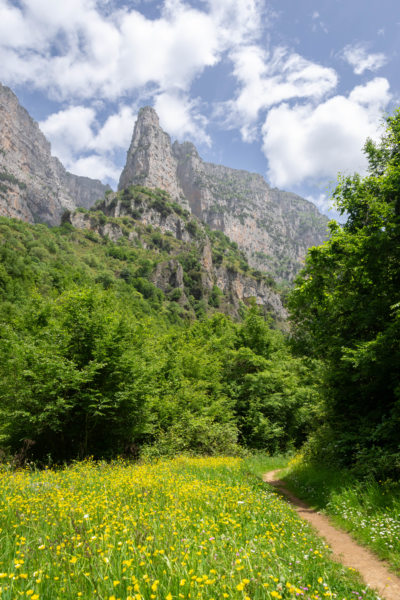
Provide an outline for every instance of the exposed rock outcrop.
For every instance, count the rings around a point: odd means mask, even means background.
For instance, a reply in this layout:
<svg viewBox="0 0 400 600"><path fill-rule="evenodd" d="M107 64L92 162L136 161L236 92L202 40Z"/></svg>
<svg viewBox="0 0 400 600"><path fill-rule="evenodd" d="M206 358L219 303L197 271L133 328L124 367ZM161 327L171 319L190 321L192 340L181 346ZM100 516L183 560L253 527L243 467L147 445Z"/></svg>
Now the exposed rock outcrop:
<svg viewBox="0 0 400 600"><path fill-rule="evenodd" d="M69 222L76 228L90 230L115 242L124 237L145 248L167 250L169 258L159 260L150 277L151 281L167 294L176 294L176 301L183 306L188 305L190 295L196 295L196 300L204 299L209 304L210 298L219 309L238 317L241 303L247 304L252 300L269 312L279 321L284 321L287 316L279 293L262 274L255 276L245 262L246 273L238 265L229 261L230 242L223 236L222 244L226 244L225 254L216 249L212 236L202 222L180 207L168 201L166 196L156 198L137 189L130 191L107 194L103 202L96 205L97 211L75 211L68 216ZM191 255L196 259L183 266L186 261L183 257ZM218 262L214 260L214 255L219 258ZM240 259L240 252L234 251Z"/></svg>
<svg viewBox="0 0 400 600"><path fill-rule="evenodd" d="M30 222L41 222L53 225L58 224L64 209L74 210L77 206L91 207L97 199L101 198L109 187L104 185L99 181L77 176L67 172L59 160L51 155L50 144L40 130L38 125L21 105L13 92L8 88L0 84L0 215L17 218Z"/></svg>
<svg viewBox="0 0 400 600"><path fill-rule="evenodd" d="M231 168L202 161L193 145L189 143L179 144L175 141L173 151L178 161L177 175L192 211L212 228L221 230L244 251L252 267L272 273L277 279L292 280L298 271L309 247L320 244L326 239L328 219L319 213L314 204L294 194L271 188L261 175Z"/></svg>
<svg viewBox="0 0 400 600"><path fill-rule="evenodd" d="M191 212L214 229L222 231L243 249L251 266L271 273L279 280L291 281L299 269L308 248L313 245L319 245L326 239L328 219L320 213L312 203L294 194L271 188L261 175L204 162L200 157L194 145L188 142L171 144L169 136L161 130L155 110L147 106L139 112L126 165L120 179L119 189L135 184L164 189L185 208L190 207Z"/></svg>
<svg viewBox="0 0 400 600"><path fill-rule="evenodd" d="M151 188L159 188L168 192L171 197L179 201L184 206L188 209L188 204L176 175L178 164L172 151L171 140L168 134L161 129L157 114L153 108L148 106L141 109L136 122L130 147L128 151L126 164L121 174L118 189L123 189L131 185L141 185Z"/></svg>

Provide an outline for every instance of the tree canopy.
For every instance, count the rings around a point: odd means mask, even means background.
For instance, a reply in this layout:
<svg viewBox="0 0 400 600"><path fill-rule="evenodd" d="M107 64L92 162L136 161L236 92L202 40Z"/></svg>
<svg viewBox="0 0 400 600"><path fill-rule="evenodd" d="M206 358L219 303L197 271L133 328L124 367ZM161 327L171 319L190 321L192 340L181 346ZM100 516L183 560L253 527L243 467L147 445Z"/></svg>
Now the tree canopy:
<svg viewBox="0 0 400 600"><path fill-rule="evenodd" d="M343 226L334 221L330 223L331 238L321 246L310 249L305 264L290 298L290 305L294 344L309 355L324 361L325 424L314 441L315 451L330 457L336 456L344 464L356 466L359 470L400 474L400 179L400 111L396 111L394 115L386 118L386 130L379 143L368 140L364 148L369 166L368 175L341 176L333 196L340 213L348 218Z"/></svg>
<svg viewBox="0 0 400 600"><path fill-rule="evenodd" d="M42 463L51 460L58 462L88 456L107 458L120 454L171 455L181 452L208 454L241 452L243 448L262 448L271 452L299 446L306 437L313 419L314 389L301 359L292 356L284 335L262 316L256 306L242 308L243 319L240 323L217 311L213 303L208 310L186 311L169 292L165 294L150 281L158 257L154 250L136 246L126 239L117 242L70 227L50 228L0 218L0 451ZM199 258L188 251L182 257L184 275L193 273ZM193 276L191 282L201 285L201 279Z"/></svg>

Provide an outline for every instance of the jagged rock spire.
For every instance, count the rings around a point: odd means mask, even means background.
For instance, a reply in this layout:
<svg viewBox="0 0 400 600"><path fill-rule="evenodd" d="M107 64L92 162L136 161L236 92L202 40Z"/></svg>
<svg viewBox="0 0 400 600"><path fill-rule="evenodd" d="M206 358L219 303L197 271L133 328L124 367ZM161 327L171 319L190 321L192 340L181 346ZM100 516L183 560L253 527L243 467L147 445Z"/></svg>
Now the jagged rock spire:
<svg viewBox="0 0 400 600"><path fill-rule="evenodd" d="M235 169L202 161L193 143L187 142L171 144L170 136L161 129L156 112L150 107L144 107L139 113L125 167L120 180L119 189L138 183L150 188L160 188L169 192L173 198L206 223L212 229L221 230L244 251L252 267L270 272L279 280L292 280L298 271L308 247L320 244L326 238L327 218L319 214L315 206L297 195L271 188L260 174Z"/></svg>
<svg viewBox="0 0 400 600"><path fill-rule="evenodd" d="M160 188L168 192L174 200L188 207L187 203L177 177L177 160L173 154L170 136L160 128L158 115L152 107L146 106L140 110L136 122L130 147L128 151L126 164L122 172L119 182L119 189L125 188L132 184L145 186L151 188Z"/></svg>

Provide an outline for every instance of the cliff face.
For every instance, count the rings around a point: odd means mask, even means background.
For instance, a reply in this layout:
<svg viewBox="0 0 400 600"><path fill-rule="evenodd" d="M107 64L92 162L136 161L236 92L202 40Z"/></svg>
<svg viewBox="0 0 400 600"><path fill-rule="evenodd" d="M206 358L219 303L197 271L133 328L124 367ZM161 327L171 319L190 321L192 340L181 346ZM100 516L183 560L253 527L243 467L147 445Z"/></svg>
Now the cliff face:
<svg viewBox="0 0 400 600"><path fill-rule="evenodd" d="M64 209L73 209L79 206L89 207L109 189L99 181L77 176L67 172L59 160L51 155L50 144L40 130L38 125L20 105L16 96L10 89L0 84L0 215L17 218L30 222L41 222L53 225L58 224Z"/></svg>
<svg viewBox="0 0 400 600"><path fill-rule="evenodd" d="M223 235L217 236L211 232L196 218L177 204L171 202L167 195L158 193L152 196L150 190L146 191L142 188L131 188L123 192L107 194L103 202L96 204L97 211L76 211L70 214L69 221L77 229L88 229L115 242L124 238L131 244L160 253L160 259L150 277L151 281L167 294L179 289L179 304L188 307L201 300L235 317L239 315L241 303L247 304L252 299L260 306L273 315L277 321L283 322L287 315L278 292L264 276L253 273L238 249ZM167 257L162 257L163 253L167 253Z"/></svg>
<svg viewBox="0 0 400 600"><path fill-rule="evenodd" d="M126 164L121 174L118 189L123 189L131 185L142 185L149 188L159 188L168 192L171 197L179 201L187 209L188 204L177 176L178 163L172 151L170 136L160 128L158 116L152 107L144 107L140 111L136 122L130 147L128 151Z"/></svg>
<svg viewBox="0 0 400 600"><path fill-rule="evenodd" d="M313 204L294 194L271 188L261 175L204 162L200 157L194 145L188 142L171 144L169 136L160 129L156 112L147 106L139 113L125 167L120 180L119 188L123 189L133 183L167 190L175 200L183 206L189 205L191 212L206 223L213 229L222 231L243 249L251 266L271 273L279 280L291 281L300 268L307 249L313 245L319 245L326 239L328 219L319 213Z"/></svg>

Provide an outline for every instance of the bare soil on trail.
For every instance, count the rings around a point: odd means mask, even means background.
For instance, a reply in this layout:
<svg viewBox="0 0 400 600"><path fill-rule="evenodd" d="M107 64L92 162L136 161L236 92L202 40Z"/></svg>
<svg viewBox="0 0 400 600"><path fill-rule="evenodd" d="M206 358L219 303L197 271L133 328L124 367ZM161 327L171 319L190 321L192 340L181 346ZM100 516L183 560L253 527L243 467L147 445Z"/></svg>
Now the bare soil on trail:
<svg viewBox="0 0 400 600"><path fill-rule="evenodd" d="M400 578L390 572L385 562L376 557L373 553L361 546L348 534L334 527L328 518L314 510L290 492L283 481L277 477L279 469L264 474L263 480L276 488L278 492L287 497L300 517L310 522L320 536L326 539L333 552L333 558L341 563L358 571L365 583L377 592L382 599L389 600L400 600Z"/></svg>

